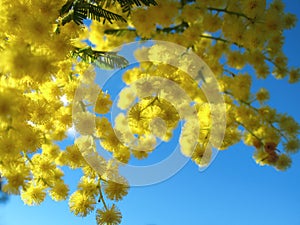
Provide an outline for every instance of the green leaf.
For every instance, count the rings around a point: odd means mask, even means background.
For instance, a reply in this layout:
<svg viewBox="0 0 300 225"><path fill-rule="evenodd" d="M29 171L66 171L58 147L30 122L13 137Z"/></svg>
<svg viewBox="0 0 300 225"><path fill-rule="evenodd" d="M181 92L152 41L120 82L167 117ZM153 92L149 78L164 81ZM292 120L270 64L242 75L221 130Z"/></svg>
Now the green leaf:
<svg viewBox="0 0 300 225"><path fill-rule="evenodd" d="M103 19L104 24L106 20L112 23L112 21L119 21L126 22L126 20L121 16L117 14L107 10L103 9L102 6L98 5L95 3L87 2L87 0L68 0L66 4L64 4L60 11L60 15L62 18L62 25L64 25L72 21L79 25L83 24L83 20L86 19L90 19L100 21Z"/></svg>
<svg viewBox="0 0 300 225"><path fill-rule="evenodd" d="M115 4L116 2L116 0L93 0L96 1L97 4L102 7L109 8L110 6Z"/></svg>
<svg viewBox="0 0 300 225"><path fill-rule="evenodd" d="M128 67L129 62L123 57L113 52L106 52L105 54L98 57L94 62L94 64L100 68L110 70L108 69L125 68L127 65Z"/></svg>
<svg viewBox="0 0 300 225"><path fill-rule="evenodd" d="M64 16L63 15L68 13L71 9L73 5L74 1L75 0L68 0L62 7L59 11L60 16Z"/></svg>
<svg viewBox="0 0 300 225"><path fill-rule="evenodd" d="M125 14L126 11L129 15L131 10L134 5L138 6L142 6L142 4L146 5L147 6L153 5L157 5L156 1L152 0L117 0L120 5L121 5L122 9L122 10Z"/></svg>
<svg viewBox="0 0 300 225"><path fill-rule="evenodd" d="M76 11L78 11L85 15L87 20L87 18L94 20L100 21L102 17L104 19L103 24L107 19L111 24L113 20L118 21L126 22L126 21L123 17L119 15L104 9L99 6L88 3L82 3L76 7Z"/></svg>
<svg viewBox="0 0 300 225"><path fill-rule="evenodd" d="M123 57L119 55L115 52L111 52L99 51L94 50L90 47L86 47L81 49L77 48L73 51L71 55L76 58L79 57L84 61L88 63L92 63L100 68L105 69L110 69L123 68L127 66L129 64L127 60Z"/></svg>
<svg viewBox="0 0 300 225"><path fill-rule="evenodd" d="M120 36L124 35L129 32L135 32L136 34L136 30L134 29L106 29L104 32L104 34L112 35L116 36Z"/></svg>

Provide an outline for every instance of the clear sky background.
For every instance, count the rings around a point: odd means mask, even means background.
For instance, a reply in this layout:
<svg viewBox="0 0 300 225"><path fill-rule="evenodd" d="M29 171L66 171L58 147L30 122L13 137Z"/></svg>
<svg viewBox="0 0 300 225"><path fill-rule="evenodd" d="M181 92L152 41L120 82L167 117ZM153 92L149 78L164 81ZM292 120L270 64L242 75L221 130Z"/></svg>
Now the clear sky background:
<svg viewBox="0 0 300 225"><path fill-rule="evenodd" d="M195 164L190 162L179 172L171 178L161 183L145 187L135 187L130 189L129 193L122 201L117 204L123 215L122 225L180 225L184 224L197 225L300 225L300 153L293 156L293 165L287 172L279 172L271 167L261 167L255 163L252 157L254 149L242 144L238 144L225 151L219 153L212 165L205 172L200 172ZM6 205L0 205L0 225L69 225L96 224L94 213L84 218L74 216L69 210L67 201L58 203L53 201L49 198L40 206L31 207L25 206L18 196L12 196ZM300 92L300 84L289 85L286 80L277 81L271 76L267 79L255 83L255 88L266 87L271 91L271 100L269 104L280 112L286 112L300 122L300 108L299 104ZM297 27L285 33L286 41L284 51L288 57L290 66L300 66L299 56L300 52L300 23L298 22ZM300 20L300 0L286 0L286 10L296 14ZM71 172L66 174L67 183L70 183L73 191L80 177L78 173Z"/></svg>

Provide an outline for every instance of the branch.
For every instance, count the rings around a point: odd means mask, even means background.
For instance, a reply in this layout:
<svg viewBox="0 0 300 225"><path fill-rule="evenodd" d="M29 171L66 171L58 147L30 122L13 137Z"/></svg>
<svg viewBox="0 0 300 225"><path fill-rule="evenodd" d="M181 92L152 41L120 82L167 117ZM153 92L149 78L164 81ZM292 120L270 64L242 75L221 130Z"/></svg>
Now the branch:
<svg viewBox="0 0 300 225"><path fill-rule="evenodd" d="M235 121L236 123L241 126L254 137L263 145L262 139L260 138L256 135L242 123L236 120Z"/></svg>
<svg viewBox="0 0 300 225"><path fill-rule="evenodd" d="M101 179L100 177L98 182L99 190L99 197L98 202L102 202L104 206L105 210L108 210L108 208L104 199L101 187Z"/></svg>
<svg viewBox="0 0 300 225"><path fill-rule="evenodd" d="M265 120L277 133L287 141L288 141L288 138L275 126L274 126L273 122L269 121L270 120ZM241 100L237 100L238 102L247 106L251 109L258 113L260 113L258 109L253 106L249 103L245 101ZM224 94L226 94L232 97L235 97L229 92L225 91Z"/></svg>
<svg viewBox="0 0 300 225"><path fill-rule="evenodd" d="M182 33L185 29L189 27L188 23L187 22L183 22L180 24L172 27L160 28L155 29L159 32L172 33L170 32Z"/></svg>
<svg viewBox="0 0 300 225"><path fill-rule="evenodd" d="M121 36L128 32L133 32L137 35L136 29L132 29L128 28L129 29L124 28L126 29L108 29L104 31L104 34L110 35Z"/></svg>
<svg viewBox="0 0 300 225"><path fill-rule="evenodd" d="M200 35L200 37L214 40L219 41L221 41L227 43L238 45L237 43L234 43L220 37L217 37L205 35Z"/></svg>
<svg viewBox="0 0 300 225"><path fill-rule="evenodd" d="M172 32L178 32L182 33L188 26L189 25L185 22L182 22L182 23L173 27L160 28L156 28L156 31L159 32L171 33ZM122 36L122 35L127 33L128 32L134 32L136 35L137 33L136 29L132 28L121 28L119 29L108 29L103 32L106 34L111 35Z"/></svg>
<svg viewBox="0 0 300 225"><path fill-rule="evenodd" d="M213 11L222 12L233 15L237 15L236 16L245 18L251 22L252 23L254 23L256 19L257 18L251 18L244 14L245 13L230 11L225 8L225 9L216 8L212 7L208 7L207 9Z"/></svg>

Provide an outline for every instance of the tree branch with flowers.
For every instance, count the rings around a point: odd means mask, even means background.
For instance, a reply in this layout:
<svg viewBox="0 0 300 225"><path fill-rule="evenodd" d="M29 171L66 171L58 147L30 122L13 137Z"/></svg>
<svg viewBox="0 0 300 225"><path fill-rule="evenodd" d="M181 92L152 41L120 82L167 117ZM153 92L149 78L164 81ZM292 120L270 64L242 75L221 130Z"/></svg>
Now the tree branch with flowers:
<svg viewBox="0 0 300 225"><path fill-rule="evenodd" d="M211 152L205 152L212 129L210 104L197 82L208 82L201 78L193 79L179 69L166 64L156 64L152 62L141 62L139 68L127 69L123 76L124 83L135 88L124 88L120 94L117 106L126 111L128 123L121 114L116 119L115 126L104 116L111 112L112 100L109 93L94 86L88 86L94 91L86 92L86 98L91 99L96 92L95 116L89 112L90 103L84 101L75 102L75 94L82 82L95 78L95 73L89 69L91 64L107 69L128 67L128 60L114 51L118 46L138 40L156 40L172 42L193 51L210 67L218 82L226 107L226 128L224 138L218 150L224 150L241 141L254 149L253 158L260 165L269 165L283 172L292 165L292 155L300 150L299 132L300 126L292 117L281 113L267 104L270 97L268 90L263 88L255 93L251 93L252 81L256 79L264 79L271 75L278 79L287 79L291 84L300 81L300 68L288 68L288 60L283 51L284 39L283 31L294 27L297 19L294 14L286 13L282 0L274 0L269 3L259 0L191 0L187 1L121 0L69 0L65 2L54 0L11 1L1 0L0 5L1 16L0 53L0 164L1 190L9 194L20 195L26 205L40 205L48 194L55 201L69 200L70 209L76 216L85 216L94 211L98 202L104 207L96 210L96 224L119 224L122 217L114 202L122 199L128 193L129 183L117 173L118 165L113 161L101 164L103 159L99 155L92 155L91 160L100 160L94 165L89 164L80 149L93 153L92 140L101 140L102 147L112 154L113 158L125 164L133 157L140 159L147 158L155 148L156 140L147 135L153 134L161 140L166 142L172 139L174 131L181 120L176 108L163 98L163 93L158 90L156 77L170 80L180 86L189 97L197 110L195 114L201 125L194 152L190 152L189 139L182 138L179 142L182 152L200 166L208 165L212 158ZM58 142L68 139L67 132L73 125L78 132L88 134L92 125L95 121L95 131L90 138L81 139L62 150ZM75 192L69 193L69 186L65 183L63 167L79 170L83 173ZM169 49L150 48L136 51L136 59L145 52L155 58L167 53ZM127 123L142 148L132 148L132 139L123 125ZM178 106L189 113L186 109L192 102L185 102ZM182 66L192 66L190 62L182 56ZM164 119L165 131L159 122L153 120L158 117ZM185 126L186 133L193 133L193 127ZM145 90L153 90L152 96L146 96ZM75 116L74 108L82 110ZM121 182L111 181L112 176ZM249 72L245 67L250 67L253 72ZM142 84L137 81L144 78Z"/></svg>

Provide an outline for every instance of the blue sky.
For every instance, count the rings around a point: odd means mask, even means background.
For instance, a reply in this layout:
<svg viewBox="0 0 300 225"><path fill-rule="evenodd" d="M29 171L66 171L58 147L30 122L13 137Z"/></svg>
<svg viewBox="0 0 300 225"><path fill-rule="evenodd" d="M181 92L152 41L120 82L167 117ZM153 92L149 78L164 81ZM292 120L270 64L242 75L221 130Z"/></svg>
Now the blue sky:
<svg viewBox="0 0 300 225"><path fill-rule="evenodd" d="M293 167L285 172L278 172L270 167L260 167L252 160L253 148L238 144L226 151L220 152L215 160L207 170L200 172L195 164L190 162L179 172L171 178L161 183L144 187L131 187L129 194L118 205L123 215L122 225L180 225L184 224L197 225L300 225L300 154L293 155ZM0 225L69 225L96 224L94 214L85 218L75 217L69 210L67 202L57 203L48 198L41 206L33 207L24 206L19 197L11 197L7 205L0 205ZM266 80L259 81L255 84L256 88L263 86L268 88L271 93L270 105L277 108L279 112L286 112L300 122L299 104L300 90L300 84L289 85L286 80L278 81L271 77ZM290 66L300 66L299 54L300 50L299 40L300 36L300 23L296 28L285 33L286 39L284 50L288 57ZM300 19L300 1L286 1L287 11L295 13ZM79 178L79 174L71 172L66 175L67 182L74 186Z"/></svg>

